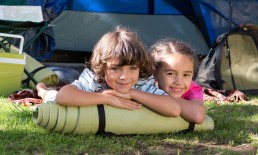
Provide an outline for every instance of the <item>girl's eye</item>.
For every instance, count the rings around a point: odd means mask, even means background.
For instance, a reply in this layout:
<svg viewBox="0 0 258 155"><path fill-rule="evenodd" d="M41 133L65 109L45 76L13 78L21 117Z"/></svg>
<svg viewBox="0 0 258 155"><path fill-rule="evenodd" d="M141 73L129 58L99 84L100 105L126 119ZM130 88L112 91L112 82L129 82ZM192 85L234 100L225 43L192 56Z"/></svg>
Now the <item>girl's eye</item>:
<svg viewBox="0 0 258 155"><path fill-rule="evenodd" d="M171 76L175 76L177 74L173 72L168 72L167 75Z"/></svg>
<svg viewBox="0 0 258 155"><path fill-rule="evenodd" d="M187 77L191 77L191 75L190 74L186 74L183 76Z"/></svg>

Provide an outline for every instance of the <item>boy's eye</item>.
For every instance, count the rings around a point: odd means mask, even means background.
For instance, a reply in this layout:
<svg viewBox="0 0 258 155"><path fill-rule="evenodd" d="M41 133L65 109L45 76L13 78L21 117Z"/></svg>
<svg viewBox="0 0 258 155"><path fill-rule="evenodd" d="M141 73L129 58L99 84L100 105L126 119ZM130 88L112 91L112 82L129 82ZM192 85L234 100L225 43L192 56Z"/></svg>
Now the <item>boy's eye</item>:
<svg viewBox="0 0 258 155"><path fill-rule="evenodd" d="M131 66L130 69L131 70L137 70L139 68L135 66Z"/></svg>
<svg viewBox="0 0 258 155"><path fill-rule="evenodd" d="M112 67L111 70L115 71L119 70L119 67Z"/></svg>

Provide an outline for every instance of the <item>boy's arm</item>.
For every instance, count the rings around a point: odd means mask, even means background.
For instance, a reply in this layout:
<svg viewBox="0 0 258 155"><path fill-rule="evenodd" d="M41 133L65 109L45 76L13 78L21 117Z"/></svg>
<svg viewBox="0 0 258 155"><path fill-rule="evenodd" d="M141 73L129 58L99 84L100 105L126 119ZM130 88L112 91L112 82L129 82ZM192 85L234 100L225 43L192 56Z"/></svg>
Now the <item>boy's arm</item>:
<svg viewBox="0 0 258 155"><path fill-rule="evenodd" d="M133 89L131 89L129 94L131 98L131 99L143 104L144 105L161 114L161 115L168 116L177 117L180 115L181 111L180 107L177 101L172 97L168 95L160 95L148 93L141 91Z"/></svg>
<svg viewBox="0 0 258 155"><path fill-rule="evenodd" d="M198 124L201 124L204 120L206 116L206 109L204 105L204 102L198 99L194 99L188 100L182 98L178 98L175 100L177 100L181 108L181 117L185 119L186 121Z"/></svg>
<svg viewBox="0 0 258 155"><path fill-rule="evenodd" d="M70 84L61 88L58 92L56 98L56 102L61 105L66 106L85 106L103 104L108 104L115 107L127 109L131 110L140 108L142 106L141 105L133 101L127 99L121 98L107 94L103 93L91 92L84 91L79 89L75 86L71 84Z"/></svg>

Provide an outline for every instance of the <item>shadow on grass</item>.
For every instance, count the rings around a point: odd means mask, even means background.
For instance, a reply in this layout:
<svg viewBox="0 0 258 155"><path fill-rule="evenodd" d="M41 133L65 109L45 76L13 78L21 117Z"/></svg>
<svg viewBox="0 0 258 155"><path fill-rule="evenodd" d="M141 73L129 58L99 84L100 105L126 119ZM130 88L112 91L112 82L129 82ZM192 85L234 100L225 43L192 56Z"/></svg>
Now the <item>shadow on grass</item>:
<svg viewBox="0 0 258 155"><path fill-rule="evenodd" d="M258 105L248 104L234 104L228 105L230 104L219 105L215 104L211 104L207 106L207 114L213 118L215 126L213 131L209 131L199 132L184 134L173 134L170 136L174 141L178 140L179 141L183 139L190 141L197 141L204 144L220 145L232 147L245 144L250 144L255 140L254 135L258 133ZM257 145L253 147L258 147ZM256 139L257 142L257 136Z"/></svg>
<svg viewBox="0 0 258 155"><path fill-rule="evenodd" d="M214 134L210 134L215 138L218 143L225 144L229 144L233 145L236 144L249 143L251 139L249 139L251 134L258 133L258 127L257 129L258 121L258 105L248 104L233 104L229 105L214 105L208 109L208 115L209 115L214 119L215 125Z"/></svg>
<svg viewBox="0 0 258 155"><path fill-rule="evenodd" d="M184 154L216 154L221 152L231 154L230 148L248 143L252 143L251 135L258 132L257 124L258 120L258 106L251 104L226 104L222 105L212 104L207 104L207 114L213 118L215 123L215 129L212 131L207 131L184 134L169 134L147 135L127 135L123 136L107 135L80 135L62 134L49 132L33 124L30 111L21 112L13 109L6 109L0 113L0 152L7 154L68 154L91 153L106 153L110 154L115 153L121 153L134 154L138 153L143 154L176 154L180 152Z"/></svg>

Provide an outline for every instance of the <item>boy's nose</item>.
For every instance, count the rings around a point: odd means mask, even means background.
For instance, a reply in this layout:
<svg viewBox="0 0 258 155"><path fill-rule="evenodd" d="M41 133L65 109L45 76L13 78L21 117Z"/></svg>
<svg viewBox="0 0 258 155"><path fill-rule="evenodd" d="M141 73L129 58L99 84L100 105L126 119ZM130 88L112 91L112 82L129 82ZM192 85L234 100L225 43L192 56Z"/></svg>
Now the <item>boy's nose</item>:
<svg viewBox="0 0 258 155"><path fill-rule="evenodd" d="M120 77L120 79L126 79L128 76L129 72L126 70L122 70Z"/></svg>

